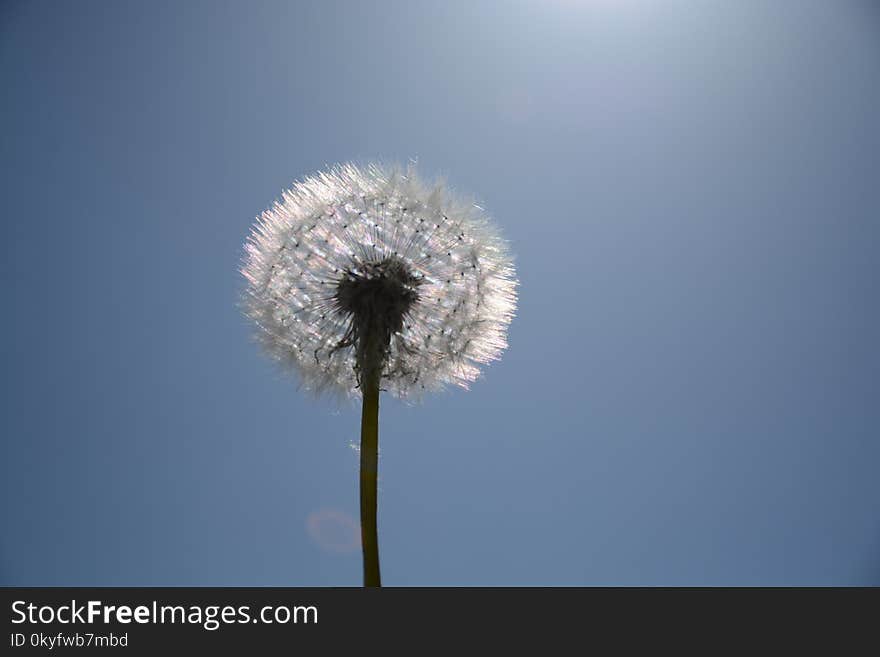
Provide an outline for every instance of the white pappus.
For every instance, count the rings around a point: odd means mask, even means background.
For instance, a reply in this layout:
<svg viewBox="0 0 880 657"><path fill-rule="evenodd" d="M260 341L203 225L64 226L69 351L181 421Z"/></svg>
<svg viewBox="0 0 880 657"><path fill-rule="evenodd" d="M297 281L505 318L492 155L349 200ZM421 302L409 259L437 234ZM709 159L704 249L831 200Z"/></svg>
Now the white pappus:
<svg viewBox="0 0 880 657"><path fill-rule="evenodd" d="M507 330L516 309L516 276L508 247L483 209L449 191L442 183L425 184L411 168L405 171L376 164L365 165L343 164L305 178L283 193L282 198L259 216L247 242L242 271L247 282L243 300L245 313L258 325L257 336L265 350L287 368L297 372L306 388L352 395L359 394L359 338L368 328L382 334L382 388L404 398L451 384L465 387L479 375L479 365L498 358L507 345Z"/></svg>

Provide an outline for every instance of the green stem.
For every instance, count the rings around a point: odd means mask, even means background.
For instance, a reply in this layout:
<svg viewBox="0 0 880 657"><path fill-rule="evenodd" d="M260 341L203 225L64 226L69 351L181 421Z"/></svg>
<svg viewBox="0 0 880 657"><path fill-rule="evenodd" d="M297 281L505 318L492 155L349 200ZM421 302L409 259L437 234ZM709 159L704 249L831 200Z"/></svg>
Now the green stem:
<svg viewBox="0 0 880 657"><path fill-rule="evenodd" d="M361 372L361 389L363 398L360 455L360 503L364 582L365 587L381 587L378 545L377 522L378 427L378 423L381 365L373 359L365 358Z"/></svg>

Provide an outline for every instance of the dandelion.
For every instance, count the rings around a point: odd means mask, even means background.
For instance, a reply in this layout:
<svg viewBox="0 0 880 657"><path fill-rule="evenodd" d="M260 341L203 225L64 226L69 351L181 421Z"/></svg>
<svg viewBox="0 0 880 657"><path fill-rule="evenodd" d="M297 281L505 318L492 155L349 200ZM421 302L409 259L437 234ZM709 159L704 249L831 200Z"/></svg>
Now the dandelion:
<svg viewBox="0 0 880 657"><path fill-rule="evenodd" d="M378 458L378 411L380 388L404 399L451 384L465 388L480 375L479 366L498 358L507 345L506 333L516 307L516 275L506 245L483 209L449 192L442 183L427 185L410 169L404 172L374 164L363 168L348 163L310 176L283 193L282 198L260 216L248 240L242 272L246 279L245 312L258 326L257 336L264 349L287 369L297 372L304 387L363 399L360 455L361 523L365 586L380 586L376 516L376 489Z"/></svg>

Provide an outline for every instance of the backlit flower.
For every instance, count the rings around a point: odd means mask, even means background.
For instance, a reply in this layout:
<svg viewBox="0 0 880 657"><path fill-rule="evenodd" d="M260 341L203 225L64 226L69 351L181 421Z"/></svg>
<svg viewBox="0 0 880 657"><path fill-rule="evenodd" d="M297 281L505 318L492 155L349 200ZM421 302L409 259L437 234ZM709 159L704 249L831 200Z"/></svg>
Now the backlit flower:
<svg viewBox="0 0 880 657"><path fill-rule="evenodd" d="M497 358L507 345L506 333L516 307L516 274L506 245L482 209L448 191L442 184L424 184L411 169L405 172L376 165L362 167L346 163L299 181L258 218L247 244L242 272L246 278L245 312L258 325L258 339L270 355L299 374L306 387L352 394L358 393L361 339L367 332L375 336L382 353L381 387L401 397L451 384L465 387L479 375L479 366Z"/></svg>

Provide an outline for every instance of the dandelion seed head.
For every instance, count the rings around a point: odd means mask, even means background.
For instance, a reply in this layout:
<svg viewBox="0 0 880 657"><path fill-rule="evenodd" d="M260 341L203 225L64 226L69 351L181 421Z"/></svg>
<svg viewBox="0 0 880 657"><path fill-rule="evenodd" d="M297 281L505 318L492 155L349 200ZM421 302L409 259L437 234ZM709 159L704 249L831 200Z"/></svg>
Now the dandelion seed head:
<svg viewBox="0 0 880 657"><path fill-rule="evenodd" d="M308 177L284 192L281 199L259 217L247 242L242 272L247 281L243 310L257 324L257 337L265 350L286 368L297 372L307 389L358 395L358 349L365 330L380 331L383 348L382 387L400 397L409 397L450 384L466 387L479 376L481 365L498 358L507 345L507 328L515 312L517 280L508 248L484 210L451 192L441 183L425 184L411 168L405 171L374 164L362 167L346 163Z"/></svg>

